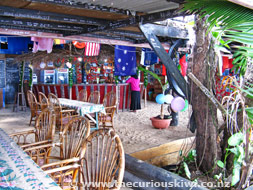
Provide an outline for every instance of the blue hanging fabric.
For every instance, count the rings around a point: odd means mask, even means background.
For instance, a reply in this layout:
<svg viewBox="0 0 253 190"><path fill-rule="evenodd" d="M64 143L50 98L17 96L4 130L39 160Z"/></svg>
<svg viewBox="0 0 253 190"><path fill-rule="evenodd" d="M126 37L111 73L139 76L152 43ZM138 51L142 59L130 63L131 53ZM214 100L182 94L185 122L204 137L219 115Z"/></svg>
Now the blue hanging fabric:
<svg viewBox="0 0 253 190"><path fill-rule="evenodd" d="M115 64L115 68L114 75L119 76L127 76L136 74L136 49L135 47L131 47L125 46L116 45L115 48L115 61L114 59Z"/></svg>
<svg viewBox="0 0 253 190"><path fill-rule="evenodd" d="M158 59L158 57L154 51L148 48L142 48L142 52L144 52L144 66L147 66L155 64L159 62Z"/></svg>

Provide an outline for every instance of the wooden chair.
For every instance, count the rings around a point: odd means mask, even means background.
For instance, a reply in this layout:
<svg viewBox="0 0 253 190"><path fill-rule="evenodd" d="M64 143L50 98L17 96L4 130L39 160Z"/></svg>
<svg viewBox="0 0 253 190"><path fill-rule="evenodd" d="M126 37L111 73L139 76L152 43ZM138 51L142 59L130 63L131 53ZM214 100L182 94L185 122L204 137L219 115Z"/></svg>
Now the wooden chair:
<svg viewBox="0 0 253 190"><path fill-rule="evenodd" d="M118 135L117 136L113 130L108 130L107 128L103 128L93 132L91 134L87 139L83 146L83 150L80 155L81 161L81 171L82 183L88 184L92 185L87 189L120 189L121 184L123 179L125 167L125 159L124 150L120 139ZM101 187L93 187L92 184L100 184L95 182L105 182L114 186L104 187L100 183Z"/></svg>
<svg viewBox="0 0 253 190"><path fill-rule="evenodd" d="M56 160L61 160L68 159L79 156L82 145L90 133L90 126L89 122L86 118L82 117L75 117L66 125L64 129L60 135L60 138L58 142L53 142L41 145L42 146L36 146L29 148L24 149L24 151L28 153L27 154L31 156L31 157L37 164L41 165L39 158L44 160L44 164L48 164L52 159L55 163ZM51 155L50 155L52 148L56 148L55 152L59 154ZM41 152L43 152L46 150L50 150L49 154L44 155L46 154L41 155Z"/></svg>
<svg viewBox="0 0 253 190"><path fill-rule="evenodd" d="M53 178L62 188L67 189L75 189L76 184L76 180L79 169L80 169L78 164L80 153L86 140L90 133L90 129L89 122L86 118L82 117L76 117L68 123L61 134L60 141L60 153L58 156L43 154L40 153L46 151L46 146L50 151L56 146L54 143L28 149L25 150L33 159L37 164L40 164L38 158L43 158L45 164L40 167ZM52 164L48 162L53 161ZM59 159L61 161L55 161Z"/></svg>
<svg viewBox="0 0 253 190"><path fill-rule="evenodd" d="M102 126L105 127L113 127L114 119L114 114L116 110L116 93L112 91L110 91L110 92L106 94L103 100L103 104L105 108L106 112L106 114L99 113L99 119L98 119L101 124L102 122Z"/></svg>
<svg viewBox="0 0 253 190"><path fill-rule="evenodd" d="M100 92L98 91L95 91L91 92L91 93L88 99L88 102L96 104L99 104L100 102Z"/></svg>
<svg viewBox="0 0 253 190"><path fill-rule="evenodd" d="M87 100L87 91L85 89L81 89L83 90L79 91L78 95L77 100L86 102Z"/></svg>
<svg viewBox="0 0 253 190"><path fill-rule="evenodd" d="M42 110L48 107L49 105L48 99L47 98L45 94L41 92L40 91L38 96L39 98L39 102L41 110Z"/></svg>
<svg viewBox="0 0 253 190"><path fill-rule="evenodd" d="M74 117L78 116L75 109L63 109L59 101L57 96L51 93L49 93L48 97L49 107L53 108L55 112L56 116L56 125L59 129L60 133L61 133L65 125L67 125L70 120Z"/></svg>
<svg viewBox="0 0 253 190"><path fill-rule="evenodd" d="M28 90L27 93L27 98L31 113L30 120L29 126L30 124L31 126L31 122L36 120L36 118L39 114L40 112L39 105L35 96L31 90Z"/></svg>
<svg viewBox="0 0 253 190"><path fill-rule="evenodd" d="M30 130L9 135L17 144L21 146L21 148L26 149L26 148L40 145L50 143L52 142L54 137L55 131L55 116L52 109L51 111L49 108L45 108L39 115L36 120L35 126L35 130Z"/></svg>

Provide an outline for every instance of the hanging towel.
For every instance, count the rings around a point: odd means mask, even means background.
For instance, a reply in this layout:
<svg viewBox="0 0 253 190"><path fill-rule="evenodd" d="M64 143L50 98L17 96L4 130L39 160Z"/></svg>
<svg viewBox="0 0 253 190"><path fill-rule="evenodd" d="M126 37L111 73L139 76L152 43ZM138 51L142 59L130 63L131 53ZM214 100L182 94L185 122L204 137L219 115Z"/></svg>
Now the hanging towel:
<svg viewBox="0 0 253 190"><path fill-rule="evenodd" d="M127 76L136 74L136 49L135 47L131 47L125 46L116 45L115 48L115 68L114 75L119 76Z"/></svg>
<svg viewBox="0 0 253 190"><path fill-rule="evenodd" d="M46 49L47 53L51 53L52 52L53 44L54 40L50 38L45 38L35 37L31 37L31 41L34 41L33 49L33 53L35 53L39 51L45 51Z"/></svg>

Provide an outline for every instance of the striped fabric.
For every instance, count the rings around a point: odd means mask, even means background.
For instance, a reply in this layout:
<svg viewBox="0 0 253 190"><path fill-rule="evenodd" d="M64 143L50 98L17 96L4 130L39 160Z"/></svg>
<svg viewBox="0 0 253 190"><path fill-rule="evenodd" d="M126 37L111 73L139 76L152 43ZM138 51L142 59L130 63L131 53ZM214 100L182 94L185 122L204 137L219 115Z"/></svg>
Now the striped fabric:
<svg viewBox="0 0 253 190"><path fill-rule="evenodd" d="M100 44L96 43L86 42L86 43L85 49L84 56L98 56L99 54L100 48Z"/></svg>

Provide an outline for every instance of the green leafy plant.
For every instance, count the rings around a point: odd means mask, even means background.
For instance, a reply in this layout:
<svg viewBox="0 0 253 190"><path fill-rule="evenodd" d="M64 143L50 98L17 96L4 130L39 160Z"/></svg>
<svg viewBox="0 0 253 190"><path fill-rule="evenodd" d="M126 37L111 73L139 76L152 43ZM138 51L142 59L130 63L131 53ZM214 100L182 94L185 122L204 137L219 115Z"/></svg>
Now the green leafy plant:
<svg viewBox="0 0 253 190"><path fill-rule="evenodd" d="M164 84L162 84L161 79L159 76L151 71L147 70L144 68L140 66L138 66L138 70L143 72L144 74L144 78L145 79L146 76L146 81L144 79L144 84L144 85L146 84L147 86L148 82L147 79L147 75L149 74L157 80L158 80L158 81L161 86L163 94L167 87L168 81ZM161 108L160 117L162 119L164 118L163 109L164 104L161 104Z"/></svg>
<svg viewBox="0 0 253 190"><path fill-rule="evenodd" d="M194 14L199 14L201 18L206 18L206 22L208 27L208 32L212 31L212 35L216 38L219 44L216 47L220 50L227 53L232 53L234 58L233 62L236 73L240 68L240 74L244 75L250 58L253 58L253 44L252 40L253 36L253 11L250 9L233 3L226 0L186 0L186 3L184 5L183 11L189 11Z"/></svg>
<svg viewBox="0 0 253 190"><path fill-rule="evenodd" d="M187 155L188 156L183 156L182 153L182 151L179 152L180 156L184 158L183 159L179 169L179 173L183 173L182 172L181 170L183 169L183 171L189 180L190 178L191 180L191 173L189 168L189 164L194 163L196 160L196 155L197 157L196 151L197 150L193 149L189 151Z"/></svg>

